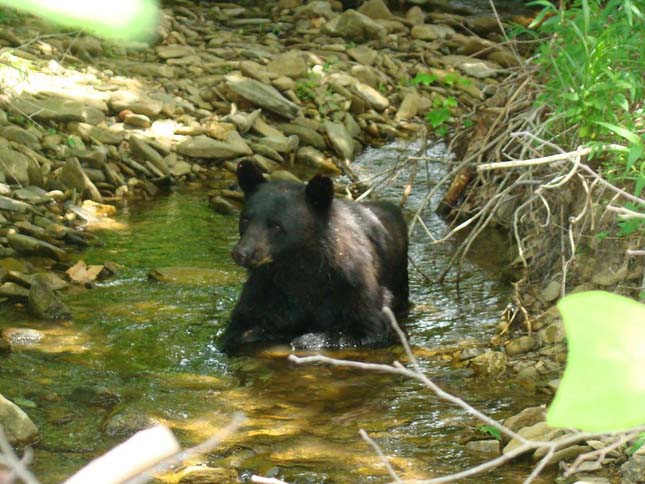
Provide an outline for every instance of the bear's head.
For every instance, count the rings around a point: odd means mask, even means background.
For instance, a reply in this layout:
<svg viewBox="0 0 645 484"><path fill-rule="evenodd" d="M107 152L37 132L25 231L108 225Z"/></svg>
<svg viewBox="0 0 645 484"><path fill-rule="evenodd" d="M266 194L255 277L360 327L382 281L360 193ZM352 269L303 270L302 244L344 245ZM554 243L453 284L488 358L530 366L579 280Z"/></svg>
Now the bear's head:
<svg viewBox="0 0 645 484"><path fill-rule="evenodd" d="M239 225L240 239L231 252L236 263L246 268L253 269L283 259L285 255L294 254L301 249L311 247L320 242L320 234L326 225L334 196L333 183L330 178L318 175L311 179L307 185L286 181L266 181L257 166L252 162L244 160L239 163L237 169L238 182L245 195L244 208L240 214Z"/></svg>

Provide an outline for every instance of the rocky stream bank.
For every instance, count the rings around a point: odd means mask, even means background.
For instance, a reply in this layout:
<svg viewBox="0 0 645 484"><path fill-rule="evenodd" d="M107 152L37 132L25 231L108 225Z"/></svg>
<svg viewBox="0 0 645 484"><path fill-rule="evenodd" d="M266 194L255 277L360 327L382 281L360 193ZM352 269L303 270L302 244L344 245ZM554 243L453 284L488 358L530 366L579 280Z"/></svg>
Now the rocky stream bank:
<svg viewBox="0 0 645 484"><path fill-rule="evenodd" d="M2 303L22 306L37 319L53 321L74 318L63 299L69 285L91 286L94 280L109 277L120 269L114 262L87 266L77 252L95 241L92 229L111 227L117 209L139 198L151 198L175 185L198 183L212 187L211 206L222 213L236 213L242 194L235 190L233 172L240 159L253 159L273 179L307 179L314 174L347 175L336 187L340 193L353 193L361 187L351 168L351 160L367 146L392 138L429 136L425 115L449 105L451 120L463 120L482 102L494 109L506 75L524 61L506 47L495 15L447 13L433 8L408 5L394 14L382 0L369 0L353 11L325 1L282 0L259 7L213 2L196 3L178 0L164 8L156 44L148 47L116 44L77 32L58 32L40 20L7 12L0 34L0 296ZM566 357L563 326L555 311L549 311L532 327L533 333L503 342L500 338L491 348L462 348L446 356L493 379L509 374L538 391L552 392ZM12 444L19 446L38 442L38 430L18 406L0 396L0 420ZM542 408L525 410L507 426L541 440L558 439L564 432L546 427ZM234 470L198 467L178 477L179 482L238 482ZM40 337L37 329L4 328L0 348L5 352L26 339ZM589 442L566 449L552 462L568 461L602 443ZM500 442L469 443L497 456ZM619 462L623 456L607 454L606 462Z"/></svg>

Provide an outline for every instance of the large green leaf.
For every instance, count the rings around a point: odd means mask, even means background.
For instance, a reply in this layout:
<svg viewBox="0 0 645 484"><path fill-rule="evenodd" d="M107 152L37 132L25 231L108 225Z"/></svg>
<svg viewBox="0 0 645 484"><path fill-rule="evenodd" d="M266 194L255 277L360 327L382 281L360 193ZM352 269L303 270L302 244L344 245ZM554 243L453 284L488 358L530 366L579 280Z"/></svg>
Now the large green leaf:
<svg viewBox="0 0 645 484"><path fill-rule="evenodd" d="M561 383L547 414L547 424L556 427L578 428L585 431L604 432L625 430L645 423L645 305L624 297L600 291L592 291L567 296L557 304L564 321L569 347L568 360Z"/></svg>
<svg viewBox="0 0 645 484"><path fill-rule="evenodd" d="M7 5L47 19L53 22L74 28L81 28L104 37L126 40L147 40L153 36L159 16L158 0L110 0L106 1L88 0L19 0L0 0L0 5Z"/></svg>

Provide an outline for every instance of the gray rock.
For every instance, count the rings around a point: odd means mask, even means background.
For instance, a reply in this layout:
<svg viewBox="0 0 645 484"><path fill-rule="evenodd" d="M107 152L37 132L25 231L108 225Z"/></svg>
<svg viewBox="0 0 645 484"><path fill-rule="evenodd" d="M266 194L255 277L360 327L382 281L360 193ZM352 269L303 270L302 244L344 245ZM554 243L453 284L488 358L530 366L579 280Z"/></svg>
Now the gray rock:
<svg viewBox="0 0 645 484"><path fill-rule="evenodd" d="M99 191L94 184L85 173L82 168L79 161L71 157L64 165L60 177L60 181L67 187L76 189L81 194L88 192L91 199L97 202L102 202L102 197Z"/></svg>
<svg viewBox="0 0 645 484"><path fill-rule="evenodd" d="M321 18L332 19L336 15L333 11L329 2L324 0L315 0L296 8L294 15L297 18Z"/></svg>
<svg viewBox="0 0 645 484"><path fill-rule="evenodd" d="M560 281L552 280L541 292L541 296L546 302L550 302L554 301L560 297L561 291L562 286Z"/></svg>
<svg viewBox="0 0 645 484"><path fill-rule="evenodd" d="M564 341L566 335L564 325L562 321L558 320L538 332L539 340L544 344L555 344Z"/></svg>
<svg viewBox="0 0 645 484"><path fill-rule="evenodd" d="M368 0L361 4L358 10L361 13L375 20L380 19L392 19L393 15L386 4L383 0Z"/></svg>
<svg viewBox="0 0 645 484"><path fill-rule="evenodd" d="M133 154L138 161L149 161L160 171L165 175L170 174L170 170L163 156L151 146L147 143L145 139L139 136L133 136L135 135L129 137L129 144Z"/></svg>
<svg viewBox="0 0 645 484"><path fill-rule="evenodd" d="M170 167L170 172L174 177L178 178L187 175L191 173L191 164L187 162L183 161L179 161Z"/></svg>
<svg viewBox="0 0 645 484"><path fill-rule="evenodd" d="M362 99L373 108L378 111L384 111L389 105L389 100L375 89L370 86L359 81L356 81L352 86L352 90Z"/></svg>
<svg viewBox="0 0 645 484"><path fill-rule="evenodd" d="M4 178L10 183L16 183L24 186L30 183L29 175L30 171L30 167L34 162L26 156L6 146L0 146L0 172L4 174Z"/></svg>
<svg viewBox="0 0 645 484"><path fill-rule="evenodd" d="M25 213L29 211L33 211L32 205L4 196L0 195L0 210L8 211L10 212Z"/></svg>
<svg viewBox="0 0 645 484"><path fill-rule="evenodd" d="M367 66L373 65L376 60L378 56L378 52L368 47L363 45L358 45L360 46L353 47L347 50L347 54L352 58L361 64Z"/></svg>
<svg viewBox="0 0 645 484"><path fill-rule="evenodd" d="M7 238L9 244L18 254L27 255L35 255L47 257L59 260L65 259L66 255L65 251L51 244L30 236L14 233L8 233Z"/></svg>
<svg viewBox="0 0 645 484"><path fill-rule="evenodd" d="M0 128L0 136L1 136L11 141L25 145L32 149L36 150L40 149L40 142L37 137L28 131L18 126L11 125Z"/></svg>
<svg viewBox="0 0 645 484"><path fill-rule="evenodd" d="M229 201L221 196L217 196L210 199L210 206L218 213L225 215L232 215L238 212L238 208L233 204Z"/></svg>
<svg viewBox="0 0 645 484"><path fill-rule="evenodd" d="M194 48L190 46L178 44L171 44L169 45L162 45L155 47L156 52L159 57L163 59L167 59L183 57L188 56L195 53Z"/></svg>
<svg viewBox="0 0 645 484"><path fill-rule="evenodd" d="M447 55L440 57L439 61L445 64L456 68L468 75L477 78L484 78L493 77L501 72L501 68L498 64L488 61L460 55Z"/></svg>
<svg viewBox="0 0 645 484"><path fill-rule="evenodd" d="M565 433L565 429L556 429L551 427L544 422L540 422L531 426L520 429L517 433L525 439L539 441L550 441L559 436ZM503 454L506 455L523 444L517 439L513 439L503 448Z"/></svg>
<svg viewBox="0 0 645 484"><path fill-rule="evenodd" d="M290 136L272 137L264 137L259 139L258 142L259 143L267 146L278 153L285 154L295 151L298 147L299 143L299 137L295 135Z"/></svg>
<svg viewBox="0 0 645 484"><path fill-rule="evenodd" d="M342 158L350 160L354 158L354 143L353 139L343 124L331 121L325 121L324 127L335 153Z"/></svg>
<svg viewBox="0 0 645 484"><path fill-rule="evenodd" d="M149 117L142 114L136 114L132 113L125 116L123 120L125 124L135 127L145 129L150 127L152 123Z"/></svg>
<svg viewBox="0 0 645 484"><path fill-rule="evenodd" d="M332 35L336 35L355 42L365 42L382 39L386 36L387 30L381 25L367 16L349 8L342 14L326 23L323 28L323 31Z"/></svg>
<svg viewBox="0 0 645 484"><path fill-rule="evenodd" d="M296 50L292 50L274 57L272 59L267 65L267 70L281 76L286 76L295 79L305 76L307 72L307 66L302 52Z"/></svg>
<svg viewBox="0 0 645 484"><path fill-rule="evenodd" d="M298 149L296 156L298 162L307 166L322 174L335 175L340 174L340 169L327 157L320 151L310 146L306 146Z"/></svg>
<svg viewBox="0 0 645 484"><path fill-rule="evenodd" d="M69 131L80 136L85 142L92 138L104 144L117 145L123 141L125 134L112 129L94 126L84 123L77 122L73 123L68 123L68 127Z"/></svg>
<svg viewBox="0 0 645 484"><path fill-rule="evenodd" d="M76 101L54 97L46 97L42 99L30 98L22 98L13 99L10 105L10 109L16 113L44 123L55 122L71 122L75 121L87 123L93 125L97 125L105 119L104 113L98 108Z"/></svg>
<svg viewBox="0 0 645 484"><path fill-rule="evenodd" d="M312 146L318 149L323 150L327 147L323 136L315 130L293 123L283 123L278 125L278 128L288 136L294 135L298 137L300 141L300 145L307 145Z"/></svg>
<svg viewBox="0 0 645 484"><path fill-rule="evenodd" d="M423 24L425 20L425 14L422 9L418 6L413 6L406 12L405 17L411 24L416 25Z"/></svg>
<svg viewBox="0 0 645 484"><path fill-rule="evenodd" d="M500 442L496 440L479 440L475 441L471 441L466 444L466 448L470 450L489 457L495 457L500 455Z"/></svg>
<svg viewBox="0 0 645 484"><path fill-rule="evenodd" d="M177 145L177 153L189 157L213 159L227 159L245 155L249 155L253 152L246 146L247 149L226 142L218 141L206 136L201 135L199 136L191 137L183 141Z"/></svg>
<svg viewBox="0 0 645 484"><path fill-rule="evenodd" d="M31 313L37 317L49 321L54 321L67 319L71 319L71 311L62 301L49 285L46 279L42 278L37 275L29 291L29 296L28 307Z"/></svg>
<svg viewBox="0 0 645 484"><path fill-rule="evenodd" d="M415 117L418 111L419 106L420 102L420 96L416 90L412 90L407 93L403 99L395 116L395 121L402 121L409 120Z"/></svg>
<svg viewBox="0 0 645 484"><path fill-rule="evenodd" d="M36 442L39 438L38 430L34 424L25 412L12 402L7 399L2 395L0 395L0 423L10 444L17 446L27 445Z"/></svg>
<svg viewBox="0 0 645 484"><path fill-rule="evenodd" d="M299 115L300 109L297 105L287 99L277 90L271 86L263 84L255 80L239 76L230 75L226 77L226 84L233 92L246 99L251 103L288 119L292 119Z"/></svg>
<svg viewBox="0 0 645 484"><path fill-rule="evenodd" d="M29 290L22 286L13 282L6 282L0 285L0 296L9 298L14 299L26 299L29 295Z"/></svg>
<svg viewBox="0 0 645 484"><path fill-rule="evenodd" d="M133 74L140 75L144 77L159 78L164 78L171 79L175 78L175 68L171 65L155 63L129 63L126 67L127 70Z"/></svg>
<svg viewBox="0 0 645 484"><path fill-rule="evenodd" d="M434 40L450 38L455 35L455 30L446 25L421 24L421 25L414 25L411 31L411 36L416 39L423 40Z"/></svg>
<svg viewBox="0 0 645 484"><path fill-rule="evenodd" d="M536 334L530 335L522 336L513 340L509 341L505 348L507 356L513 356L518 354L525 353L535 348L539 344L539 339Z"/></svg>
<svg viewBox="0 0 645 484"><path fill-rule="evenodd" d="M113 416L107 423L104 430L104 431L108 437L123 437L130 436L141 430L143 430L159 424L160 422L153 417L143 413L139 413L132 409L128 408Z"/></svg>
<svg viewBox="0 0 645 484"><path fill-rule="evenodd" d="M641 484L645 482L645 447L642 447L630 457L628 461L623 464L620 469L621 477L621 484Z"/></svg>
<svg viewBox="0 0 645 484"><path fill-rule="evenodd" d="M15 190L14 195L17 199L27 202L33 205L37 205L51 202L52 198L45 190L39 187L35 186L27 186L27 187Z"/></svg>
<svg viewBox="0 0 645 484"><path fill-rule="evenodd" d="M139 92L129 91L115 91L110 93L109 104L112 111L118 113L126 109L138 114L142 114L149 117L156 117L161 112L163 105L161 101L152 98Z"/></svg>
<svg viewBox="0 0 645 484"><path fill-rule="evenodd" d="M497 351L485 351L485 352L471 359L469 366L479 374L492 375L490 376L503 374L506 370L507 359L504 353Z"/></svg>

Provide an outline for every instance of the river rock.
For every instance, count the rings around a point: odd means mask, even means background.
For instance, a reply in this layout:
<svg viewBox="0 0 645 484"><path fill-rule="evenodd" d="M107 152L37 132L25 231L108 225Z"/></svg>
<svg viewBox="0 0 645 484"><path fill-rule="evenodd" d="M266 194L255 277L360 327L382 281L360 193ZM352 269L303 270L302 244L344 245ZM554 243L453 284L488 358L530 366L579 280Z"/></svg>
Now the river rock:
<svg viewBox="0 0 645 484"><path fill-rule="evenodd" d="M537 441L550 441L559 436L564 434L566 430L553 428L546 424L546 422L540 422L531 426L520 429L517 433L526 439ZM506 455L522 445L520 441L514 438L503 448L503 454Z"/></svg>
<svg viewBox="0 0 645 484"><path fill-rule="evenodd" d="M331 19L336 16L329 2L325 0L315 0L296 8L294 15L297 18L322 18Z"/></svg>
<svg viewBox="0 0 645 484"><path fill-rule="evenodd" d="M86 123L78 122L68 123L67 127L69 131L78 135L85 141L88 141L93 138L103 144L116 145L120 144L123 140L125 135L122 131L118 131L113 129L95 126Z"/></svg>
<svg viewBox="0 0 645 484"><path fill-rule="evenodd" d="M494 376L503 374L506 370L507 359L504 353L497 351L485 351L485 352L475 357L470 360L470 366L479 374Z"/></svg>
<svg viewBox="0 0 645 484"><path fill-rule="evenodd" d="M183 57L191 55L195 53L194 48L190 46L177 44L172 44L170 45L162 45L155 47L156 52L159 57L163 59L167 59Z"/></svg>
<svg viewBox="0 0 645 484"><path fill-rule="evenodd" d="M378 57L378 52L371 48L364 45L358 45L360 46L353 47L347 50L347 54L353 59L365 66L372 66Z"/></svg>
<svg viewBox="0 0 645 484"><path fill-rule="evenodd" d="M410 33L413 38L421 40L432 41L430 40L446 39L452 37L455 33L454 29L446 25L438 24L437 25L431 24L422 24L420 25L414 25Z"/></svg>
<svg viewBox="0 0 645 484"><path fill-rule="evenodd" d="M415 117L418 111L419 106L420 102L420 96L416 90L410 90L403 99L395 116L395 121L406 121L411 119Z"/></svg>
<svg viewBox="0 0 645 484"><path fill-rule="evenodd" d="M353 159L354 155L354 142L351 136L348 132L343 124L331 121L325 121L324 128L335 152L341 158L349 160Z"/></svg>
<svg viewBox="0 0 645 484"><path fill-rule="evenodd" d="M352 90L362 99L373 108L378 111L382 111L389 107L389 100L375 89L370 86L359 81L355 81L352 86Z"/></svg>
<svg viewBox="0 0 645 484"><path fill-rule="evenodd" d="M68 122L77 121L87 123L93 125L97 125L105 119L104 113L98 108L76 101L54 97L34 98L23 97L11 100L10 109L18 115L26 116L37 121L47 123L52 122Z"/></svg>
<svg viewBox="0 0 645 484"><path fill-rule="evenodd" d="M347 40L358 42L367 42L371 40L376 40L383 39L388 31L381 25L367 16L354 10L349 9L342 14L334 18L325 24L323 30L326 33L343 37Z"/></svg>
<svg viewBox="0 0 645 484"><path fill-rule="evenodd" d="M170 170L162 155L146 142L146 140L142 137L132 135L129 139L129 144L133 154L140 161L149 161L159 170L165 175L169 174Z"/></svg>
<svg viewBox="0 0 645 484"><path fill-rule="evenodd" d="M504 422L504 426L513 431L518 432L522 428L534 425L540 422L544 422L546 418L546 409L543 407L528 407L517 414L508 418Z"/></svg>
<svg viewBox="0 0 645 484"><path fill-rule="evenodd" d="M128 437L139 431L161 424L158 420L151 416L131 408L126 408L119 413L111 417L105 426L104 433L110 437Z"/></svg>
<svg viewBox="0 0 645 484"><path fill-rule="evenodd" d="M539 344L539 339L537 335L534 334L530 335L521 336L508 342L505 347L506 354L510 357L519 354L528 352L535 348Z"/></svg>
<svg viewBox="0 0 645 484"><path fill-rule="evenodd" d="M323 136L315 130L293 123L284 123L278 124L278 128L288 136L294 135L298 137L301 145L307 145L312 146L318 149L323 150L327 147Z"/></svg>
<svg viewBox="0 0 645 484"><path fill-rule="evenodd" d="M69 158L64 165L60 177L60 181L67 187L76 189L81 195L86 192L88 192L91 199L98 202L102 202L102 197L98 189L85 173L82 168L79 161L74 158Z"/></svg>
<svg viewBox="0 0 645 484"><path fill-rule="evenodd" d="M375 20L382 19L389 19L393 18L392 12L391 12L386 4L383 0L367 0L359 7L358 12L362 13L370 18Z"/></svg>
<svg viewBox="0 0 645 484"><path fill-rule="evenodd" d="M620 484L641 484L645 482L645 447L642 447L632 455L627 462L626 462L620 467L621 479Z"/></svg>
<svg viewBox="0 0 645 484"><path fill-rule="evenodd" d="M498 64L488 61L460 55L448 55L440 57L439 60L446 65L457 68L469 76L482 79L496 76L501 71L501 67Z"/></svg>
<svg viewBox="0 0 645 484"><path fill-rule="evenodd" d="M496 440L478 440L476 441L471 441L466 444L466 448L470 450L478 453L488 457L495 457L500 455L500 442Z"/></svg>
<svg viewBox="0 0 645 484"><path fill-rule="evenodd" d="M298 116L300 109L297 105L287 99L277 90L271 86L263 84L253 79L247 78L237 75L226 76L226 83L229 88L238 95L246 99L251 103L288 119L292 119Z"/></svg>
<svg viewBox="0 0 645 484"><path fill-rule="evenodd" d="M29 296L28 307L31 313L37 317L45 320L52 321L67 319L71 319L71 312L45 280L36 275L29 291Z"/></svg>
<svg viewBox="0 0 645 484"><path fill-rule="evenodd" d="M36 442L39 438L38 430L26 413L16 405L0 394L0 425L3 429L6 437L11 445L16 446L28 445Z"/></svg>
<svg viewBox="0 0 645 484"><path fill-rule="evenodd" d="M224 271L224 270L190 267L165 267L158 268L150 272L149 277L159 282L190 285L220 285L225 286L237 284L243 280L244 276L240 273Z"/></svg>
<svg viewBox="0 0 645 484"><path fill-rule="evenodd" d="M415 5L408 10L405 15L406 20L410 23L414 25L419 25L425 23L425 14L419 6Z"/></svg>
<svg viewBox="0 0 645 484"><path fill-rule="evenodd" d="M200 136L191 137L183 141L177 145L177 153L190 157L212 159L227 159L239 156L253 154L247 145L245 150L239 146L235 146L229 143L215 140L207 136L200 135Z"/></svg>
<svg viewBox="0 0 645 484"><path fill-rule="evenodd" d="M320 151L310 146L306 146L298 149L296 156L298 162L307 166L319 173L334 176L339 175L341 171L331 160Z"/></svg>
<svg viewBox="0 0 645 484"><path fill-rule="evenodd" d="M273 57L267 65L268 70L280 76L286 76L295 79L305 76L307 72L307 66L302 52L295 50L293 50Z"/></svg>
<svg viewBox="0 0 645 484"><path fill-rule="evenodd" d="M30 236L14 233L8 233L7 238L9 244L18 254L27 255L35 255L53 258L59 260L63 260L66 256L65 251L53 245Z"/></svg>
<svg viewBox="0 0 645 484"><path fill-rule="evenodd" d="M0 172L9 183L14 183L22 185L29 185L30 181L30 171L32 170L32 166L35 162L23 154L6 146L0 146Z"/></svg>
<svg viewBox="0 0 645 484"><path fill-rule="evenodd" d="M541 343L546 344L555 344L564 341L566 335L564 325L562 321L558 320L538 332L538 336Z"/></svg>
<svg viewBox="0 0 645 484"><path fill-rule="evenodd" d="M24 299L28 298L29 294L29 290L22 286L13 282L5 282L0 285L0 297L7 297L11 299Z"/></svg>
<svg viewBox="0 0 645 484"><path fill-rule="evenodd" d="M276 152L281 154L285 154L290 153L294 151L298 148L299 144L299 137L295 135L290 135L292 136L268 137L259 138L258 143L267 146Z"/></svg>
<svg viewBox="0 0 645 484"><path fill-rule="evenodd" d="M0 135L8 140L25 145L30 148L37 151L40 147L40 142L37 137L28 131L18 126L11 125L0 128Z"/></svg>
<svg viewBox="0 0 645 484"><path fill-rule="evenodd" d="M15 200L6 196L0 195L0 210L8 211L10 212L25 213L29 211L34 211L30 204L17 200Z"/></svg>
<svg viewBox="0 0 645 484"><path fill-rule="evenodd" d="M182 470L178 474L179 477L178 484L210 484L214 483L223 484L237 484L242 482L239 477L237 472L233 469L225 468L216 468L205 466L192 466Z"/></svg>
<svg viewBox="0 0 645 484"><path fill-rule="evenodd" d="M109 104L111 111L117 113L128 110L134 113L141 114L153 118L159 115L163 106L162 102L140 92L120 90L110 93Z"/></svg>

